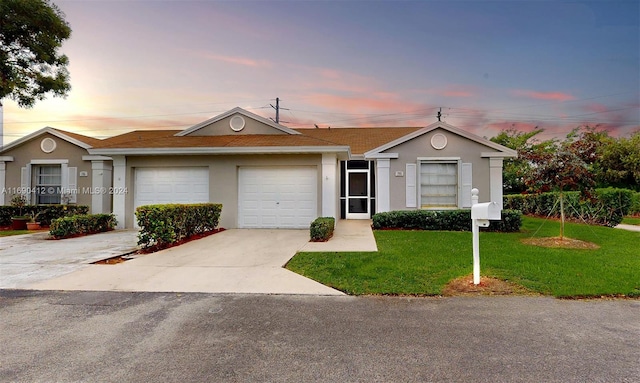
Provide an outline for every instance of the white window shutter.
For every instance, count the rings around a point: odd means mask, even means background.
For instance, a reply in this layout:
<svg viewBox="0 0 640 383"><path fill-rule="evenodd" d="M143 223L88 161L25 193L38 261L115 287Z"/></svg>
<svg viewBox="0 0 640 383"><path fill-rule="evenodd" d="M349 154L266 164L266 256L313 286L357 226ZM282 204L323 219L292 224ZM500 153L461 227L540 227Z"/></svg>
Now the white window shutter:
<svg viewBox="0 0 640 383"><path fill-rule="evenodd" d="M414 163L407 163L406 166L405 176L406 186L406 207L417 207L417 165Z"/></svg>
<svg viewBox="0 0 640 383"><path fill-rule="evenodd" d="M471 197L472 183L472 163L462 163L461 168L461 181L462 185L461 189L462 205L463 208L470 208L472 205Z"/></svg>
<svg viewBox="0 0 640 383"><path fill-rule="evenodd" d="M67 180L68 184L67 186L70 193L69 198L69 203L77 203L77 167L68 167L68 175Z"/></svg>

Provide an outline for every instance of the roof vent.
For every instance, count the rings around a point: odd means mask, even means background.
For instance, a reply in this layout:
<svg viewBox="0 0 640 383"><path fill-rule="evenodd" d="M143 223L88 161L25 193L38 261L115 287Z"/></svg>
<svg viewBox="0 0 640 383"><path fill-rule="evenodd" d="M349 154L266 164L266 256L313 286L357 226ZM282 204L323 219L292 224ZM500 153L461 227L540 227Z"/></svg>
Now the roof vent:
<svg viewBox="0 0 640 383"><path fill-rule="evenodd" d="M230 127L233 131L238 132L242 130L245 126L245 121L243 117L239 115L237 115L231 118L229 123Z"/></svg>

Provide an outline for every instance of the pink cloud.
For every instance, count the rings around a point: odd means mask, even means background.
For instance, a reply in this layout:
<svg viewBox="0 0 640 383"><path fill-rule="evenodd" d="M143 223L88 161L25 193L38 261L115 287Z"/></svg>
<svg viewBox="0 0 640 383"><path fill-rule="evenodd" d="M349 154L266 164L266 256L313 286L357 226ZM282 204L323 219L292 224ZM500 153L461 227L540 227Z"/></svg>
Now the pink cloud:
<svg viewBox="0 0 640 383"><path fill-rule="evenodd" d="M452 85L442 89L436 90L436 94L443 97L460 98L472 97L476 94L477 90L476 88L470 86L460 85Z"/></svg>
<svg viewBox="0 0 640 383"><path fill-rule="evenodd" d="M270 62L266 60L256 60L249 58L244 57L230 56L217 55L206 53L199 55L209 60L219 61L227 63L236 64L243 66L252 67L265 67L272 66Z"/></svg>
<svg viewBox="0 0 640 383"><path fill-rule="evenodd" d="M518 96L526 97L536 99L554 101L566 101L575 99L575 97L567 93L559 92L540 92L528 90L515 90L511 92Z"/></svg>

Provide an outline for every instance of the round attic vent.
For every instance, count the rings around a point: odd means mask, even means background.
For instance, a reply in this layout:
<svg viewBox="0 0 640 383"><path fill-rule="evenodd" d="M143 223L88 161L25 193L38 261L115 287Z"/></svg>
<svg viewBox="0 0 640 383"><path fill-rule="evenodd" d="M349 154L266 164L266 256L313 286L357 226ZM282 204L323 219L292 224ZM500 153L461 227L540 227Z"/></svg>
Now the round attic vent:
<svg viewBox="0 0 640 383"><path fill-rule="evenodd" d="M51 138L47 137L48 138L44 138L41 142L41 150L46 153L50 153L54 151L55 150L57 145L55 141Z"/></svg>
<svg viewBox="0 0 640 383"><path fill-rule="evenodd" d="M446 136L440 133L436 133L438 134L433 135L431 139L431 143L432 147L438 150L445 148L447 144L447 140Z"/></svg>
<svg viewBox="0 0 640 383"><path fill-rule="evenodd" d="M242 130L245 126L245 121L243 117L238 115L236 115L230 119L230 127L233 131L238 132Z"/></svg>

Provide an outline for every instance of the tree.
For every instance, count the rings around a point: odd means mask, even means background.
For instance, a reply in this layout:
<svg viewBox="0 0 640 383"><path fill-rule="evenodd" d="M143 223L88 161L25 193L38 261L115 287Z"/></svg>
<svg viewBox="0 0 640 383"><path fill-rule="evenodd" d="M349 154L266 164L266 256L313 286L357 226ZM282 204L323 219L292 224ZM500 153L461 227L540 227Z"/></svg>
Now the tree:
<svg viewBox="0 0 640 383"><path fill-rule="evenodd" d="M530 158L538 153L544 153L550 151L555 145L555 140L539 141L534 137L545 131L537 128L530 132L523 132L510 128L501 131L497 136L490 138L491 141L515 150L518 152L518 158L513 158L505 159L503 167L503 185L505 193L510 194L523 192L527 190L525 183L525 177L531 170L532 163Z"/></svg>
<svg viewBox="0 0 640 383"><path fill-rule="evenodd" d="M531 171L525 175L524 179L527 186L531 192L540 193L553 191L558 192L559 196L561 219L560 238L563 239L564 235L565 214L564 213L564 191L580 190L584 195L589 196L591 191L595 184L592 173L588 165L575 150L570 139L556 145L556 150L534 153L528 158L531 162Z"/></svg>
<svg viewBox="0 0 640 383"><path fill-rule="evenodd" d="M640 192L640 130L636 130L629 138L621 137L617 139L611 139L609 143L601 147L598 153L598 167L597 180L603 185L634 189Z"/></svg>
<svg viewBox="0 0 640 383"><path fill-rule="evenodd" d="M32 107L36 101L44 99L47 93L64 97L70 89L67 56L58 52L63 42L70 37L71 29L64 19L65 15L55 4L51 4L49 0L0 0L0 100L7 97L14 100L22 107Z"/></svg>

